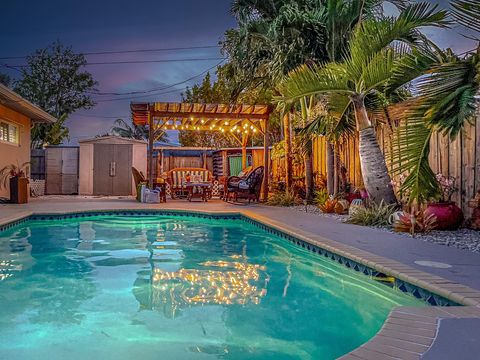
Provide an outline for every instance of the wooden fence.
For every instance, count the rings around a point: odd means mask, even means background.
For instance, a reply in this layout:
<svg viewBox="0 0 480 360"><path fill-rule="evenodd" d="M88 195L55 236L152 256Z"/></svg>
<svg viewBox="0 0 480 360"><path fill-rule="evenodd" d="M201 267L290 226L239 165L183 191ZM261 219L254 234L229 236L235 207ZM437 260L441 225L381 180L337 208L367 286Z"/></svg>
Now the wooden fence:
<svg viewBox="0 0 480 360"><path fill-rule="evenodd" d="M446 176L453 176L456 180L457 192L451 197L463 210L468 218L473 210L468 207L468 203L480 189L480 113L473 124L467 124L464 131L453 141L439 134L435 134L432 139L429 159L430 165L434 173L441 173ZM358 141L356 137L350 137L341 140L336 148L340 165L345 171L348 182L355 187L362 187L363 183L358 152ZM324 137L317 137L313 145L313 155L314 171L318 176L327 176L327 144ZM386 154L387 166L391 171L392 165L389 156L392 133L388 126L384 125L377 128L377 135L381 149ZM274 159L272 163L272 171L273 177L281 178L285 167L284 159ZM294 175L301 176L304 170L303 164L297 163L294 167Z"/></svg>

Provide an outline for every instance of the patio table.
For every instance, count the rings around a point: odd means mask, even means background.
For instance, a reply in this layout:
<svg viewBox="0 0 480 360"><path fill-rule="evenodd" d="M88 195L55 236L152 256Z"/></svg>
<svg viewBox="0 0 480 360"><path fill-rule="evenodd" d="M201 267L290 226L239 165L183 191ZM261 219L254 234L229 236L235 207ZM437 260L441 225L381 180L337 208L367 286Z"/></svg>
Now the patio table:
<svg viewBox="0 0 480 360"><path fill-rule="evenodd" d="M187 196L188 201L190 201L195 198L201 199L202 201L206 202L211 198L212 192L212 184L209 182L186 182L185 187L188 193Z"/></svg>

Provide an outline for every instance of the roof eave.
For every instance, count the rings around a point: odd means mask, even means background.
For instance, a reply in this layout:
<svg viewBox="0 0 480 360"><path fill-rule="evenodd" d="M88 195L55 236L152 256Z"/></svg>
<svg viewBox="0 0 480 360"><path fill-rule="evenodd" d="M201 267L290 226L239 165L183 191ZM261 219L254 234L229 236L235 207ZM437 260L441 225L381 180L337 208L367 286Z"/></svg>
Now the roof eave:
<svg viewBox="0 0 480 360"><path fill-rule="evenodd" d="M1 103L30 118L32 122L53 123L57 121L57 119L43 110L39 107L33 104L16 93L0 83L0 103Z"/></svg>

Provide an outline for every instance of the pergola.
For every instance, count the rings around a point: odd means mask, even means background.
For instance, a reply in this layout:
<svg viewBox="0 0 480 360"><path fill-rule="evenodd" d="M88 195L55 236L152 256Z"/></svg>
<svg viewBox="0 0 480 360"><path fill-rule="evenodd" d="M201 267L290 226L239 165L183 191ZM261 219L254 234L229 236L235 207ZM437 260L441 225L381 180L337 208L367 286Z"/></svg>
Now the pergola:
<svg viewBox="0 0 480 360"><path fill-rule="evenodd" d="M261 133L264 137L264 199L267 199L268 191L269 157L268 150L269 145L268 134L269 116L272 110L269 105L218 104L180 103L156 102L154 103L131 103L131 107L133 122L138 125L147 125L149 129L149 146L148 159L149 169L153 168L153 151L154 133L158 130L215 131L229 135L236 139L242 147L242 165L245 169L247 162L247 143L250 136ZM149 179L149 185L153 186L153 174L150 170Z"/></svg>

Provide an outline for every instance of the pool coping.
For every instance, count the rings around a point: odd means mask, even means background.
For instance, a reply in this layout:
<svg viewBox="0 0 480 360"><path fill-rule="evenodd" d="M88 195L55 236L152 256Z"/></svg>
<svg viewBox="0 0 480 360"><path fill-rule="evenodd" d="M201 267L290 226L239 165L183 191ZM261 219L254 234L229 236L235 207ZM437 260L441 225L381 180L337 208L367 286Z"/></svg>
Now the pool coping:
<svg viewBox="0 0 480 360"><path fill-rule="evenodd" d="M43 218L83 214L122 213L156 213L161 214L184 215L190 214L211 217L240 217L274 230L302 242L327 251L392 277L413 285L463 306L434 306L422 308L413 308L401 307L393 309L379 332L371 339L360 347L340 358L350 360L357 359L420 359L434 343L438 332L440 320L446 318L480 318L480 291L461 284L450 281L441 277L418 270L394 260L373 254L367 251L343 244L325 237L283 224L275 220L246 209L219 211L192 209L157 209L153 208L137 209L118 208L72 211L26 211L7 220L0 220L0 232L35 217Z"/></svg>

